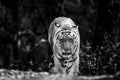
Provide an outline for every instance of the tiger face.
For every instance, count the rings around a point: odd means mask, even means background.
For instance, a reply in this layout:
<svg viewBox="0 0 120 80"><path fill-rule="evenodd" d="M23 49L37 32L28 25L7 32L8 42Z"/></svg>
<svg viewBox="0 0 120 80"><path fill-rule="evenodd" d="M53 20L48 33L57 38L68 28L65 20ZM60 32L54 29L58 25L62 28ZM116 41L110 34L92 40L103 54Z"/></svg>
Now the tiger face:
<svg viewBox="0 0 120 80"><path fill-rule="evenodd" d="M52 48L53 52L55 66L53 66L57 69L56 70L55 72L59 72L67 74L72 74L72 75L76 73L78 73L79 69L78 70L79 64L79 53L80 41L80 37L78 29L78 25L77 27L76 25L72 20L72 19L65 17L58 17L57 19L56 17L50 25L48 34L49 36L48 35L49 42Z"/></svg>

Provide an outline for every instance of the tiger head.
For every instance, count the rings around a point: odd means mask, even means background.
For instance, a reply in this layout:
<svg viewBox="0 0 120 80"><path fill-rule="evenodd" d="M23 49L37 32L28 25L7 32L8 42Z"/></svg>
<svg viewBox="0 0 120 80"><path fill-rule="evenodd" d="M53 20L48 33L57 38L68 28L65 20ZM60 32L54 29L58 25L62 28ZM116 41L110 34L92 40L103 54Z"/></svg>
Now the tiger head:
<svg viewBox="0 0 120 80"><path fill-rule="evenodd" d="M75 49L76 45L80 44L80 39L79 35L78 26L76 26L76 25L72 20L72 19L64 17L59 17L55 19L54 19L52 23L50 24L49 33L49 37L48 37L50 45L51 45L54 50L55 45L57 48L55 49L60 49L56 51L61 55L67 55L71 54L75 52Z"/></svg>

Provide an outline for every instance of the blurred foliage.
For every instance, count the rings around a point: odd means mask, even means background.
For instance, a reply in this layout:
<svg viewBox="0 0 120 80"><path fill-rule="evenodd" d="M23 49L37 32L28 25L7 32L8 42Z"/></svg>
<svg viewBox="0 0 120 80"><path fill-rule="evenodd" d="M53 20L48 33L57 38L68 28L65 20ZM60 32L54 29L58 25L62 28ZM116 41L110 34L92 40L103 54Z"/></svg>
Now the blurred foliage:
<svg viewBox="0 0 120 80"><path fill-rule="evenodd" d="M49 71L49 70L53 64L52 56L52 52L47 40L48 33L48 29L50 24L53 19L59 16L64 16L72 18L79 27L79 29L81 37L81 41L80 62L80 75L94 75L109 74L113 74L120 70L120 27L119 29L120 23L119 25L120 19L120 7L119 9L120 1L118 0L75 0L23 0L1 0L0 3L0 67L3 68L9 68L23 70L28 70L30 69L36 71Z"/></svg>
<svg viewBox="0 0 120 80"><path fill-rule="evenodd" d="M83 75L79 76L73 76L62 74L50 74L47 72L38 72L30 71L26 71L12 70L0 69L0 80L119 80L120 77L120 73L118 73L115 75L108 75L94 76L81 76Z"/></svg>

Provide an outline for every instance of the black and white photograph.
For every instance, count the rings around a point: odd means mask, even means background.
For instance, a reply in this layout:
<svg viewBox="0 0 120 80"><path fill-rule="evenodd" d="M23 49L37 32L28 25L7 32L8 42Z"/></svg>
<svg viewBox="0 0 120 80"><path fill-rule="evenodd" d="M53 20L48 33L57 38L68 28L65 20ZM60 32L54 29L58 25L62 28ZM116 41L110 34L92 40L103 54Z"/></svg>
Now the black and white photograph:
<svg viewBox="0 0 120 80"><path fill-rule="evenodd" d="M0 80L120 80L120 0L0 0Z"/></svg>

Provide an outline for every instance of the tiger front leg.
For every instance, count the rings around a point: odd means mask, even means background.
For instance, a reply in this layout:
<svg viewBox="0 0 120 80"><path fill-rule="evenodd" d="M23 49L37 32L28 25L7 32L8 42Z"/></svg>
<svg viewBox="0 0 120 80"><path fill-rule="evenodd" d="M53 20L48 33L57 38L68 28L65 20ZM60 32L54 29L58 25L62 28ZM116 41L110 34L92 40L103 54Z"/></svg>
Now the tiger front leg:
<svg viewBox="0 0 120 80"><path fill-rule="evenodd" d="M54 65L50 71L50 72L58 74L58 73L63 74L68 74L66 72L66 68L60 60L54 55Z"/></svg>
<svg viewBox="0 0 120 80"><path fill-rule="evenodd" d="M70 68L70 72L67 74L72 75L78 75L79 69L79 57L78 57L75 62L72 63L73 66Z"/></svg>

